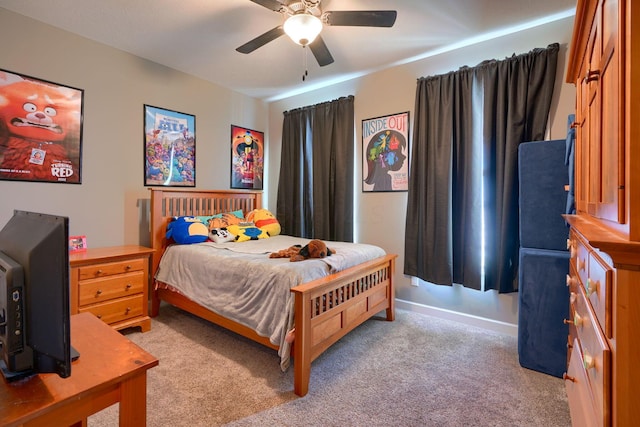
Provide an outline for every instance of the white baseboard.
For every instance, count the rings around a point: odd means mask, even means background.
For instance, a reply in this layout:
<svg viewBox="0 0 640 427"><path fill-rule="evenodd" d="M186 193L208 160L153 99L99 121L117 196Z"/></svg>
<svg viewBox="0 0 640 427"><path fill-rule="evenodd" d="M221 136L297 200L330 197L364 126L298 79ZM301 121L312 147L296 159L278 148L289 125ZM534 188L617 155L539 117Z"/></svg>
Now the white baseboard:
<svg viewBox="0 0 640 427"><path fill-rule="evenodd" d="M396 298L396 307L405 310L428 315L444 319L451 320L485 329L502 333L512 336L517 336L518 330L517 324L512 324L482 317L435 307L425 305Z"/></svg>

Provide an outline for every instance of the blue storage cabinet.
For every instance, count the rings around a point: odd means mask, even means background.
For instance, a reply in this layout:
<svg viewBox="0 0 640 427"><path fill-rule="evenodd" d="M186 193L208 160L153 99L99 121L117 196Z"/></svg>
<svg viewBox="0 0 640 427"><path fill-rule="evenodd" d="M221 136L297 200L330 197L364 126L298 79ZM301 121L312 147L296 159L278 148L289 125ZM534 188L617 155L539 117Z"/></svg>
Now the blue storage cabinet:
<svg viewBox="0 0 640 427"><path fill-rule="evenodd" d="M568 291L566 287L566 276L569 272L569 253L566 246L569 230L561 216L566 208L567 194L564 186L568 184L568 170L565 164L566 140L525 142L519 146L518 166L519 174L519 217L520 225L518 343L519 362L523 367L559 377L566 371L566 349L568 326L562 321L568 317Z"/></svg>

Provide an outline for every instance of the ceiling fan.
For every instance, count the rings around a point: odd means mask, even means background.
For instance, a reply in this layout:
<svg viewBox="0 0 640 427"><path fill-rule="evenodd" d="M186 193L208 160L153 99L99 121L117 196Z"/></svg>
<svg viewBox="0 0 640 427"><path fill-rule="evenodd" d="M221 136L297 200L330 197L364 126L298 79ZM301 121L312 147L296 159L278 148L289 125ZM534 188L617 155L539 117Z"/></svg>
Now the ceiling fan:
<svg viewBox="0 0 640 427"><path fill-rule="evenodd" d="M379 27L393 27L397 14L395 10L368 11L322 11L320 7L321 0L292 0L284 4L276 0L250 0L255 3L276 12L280 13L286 18L283 24L279 25L237 48L238 52L248 54L285 34L298 44L304 47L308 46L311 50L319 65L324 66L331 64L334 60L325 43L320 35L323 25L332 26L356 26Z"/></svg>

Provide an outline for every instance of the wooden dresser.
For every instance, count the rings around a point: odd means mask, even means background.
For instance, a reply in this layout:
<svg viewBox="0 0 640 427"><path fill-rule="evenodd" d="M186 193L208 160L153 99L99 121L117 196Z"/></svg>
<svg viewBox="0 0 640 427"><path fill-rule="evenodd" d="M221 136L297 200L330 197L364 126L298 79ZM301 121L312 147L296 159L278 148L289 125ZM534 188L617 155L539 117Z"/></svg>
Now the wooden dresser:
<svg viewBox="0 0 640 427"><path fill-rule="evenodd" d="M148 314L149 270L150 258L153 253L153 249L140 246L131 245L100 248L90 248L86 251L70 254L70 291L71 299L70 304L71 314L91 312L106 323L117 329L140 326L143 332L150 330L151 324Z"/></svg>
<svg viewBox="0 0 640 427"><path fill-rule="evenodd" d="M565 216L571 228L568 244L571 254L570 274L567 279L570 295L570 310L567 364L565 379L573 426L625 426L638 425L640 414L640 95L640 2L633 0L578 0L572 41L570 49L567 81L575 84L577 91L576 110L575 177L576 215Z"/></svg>

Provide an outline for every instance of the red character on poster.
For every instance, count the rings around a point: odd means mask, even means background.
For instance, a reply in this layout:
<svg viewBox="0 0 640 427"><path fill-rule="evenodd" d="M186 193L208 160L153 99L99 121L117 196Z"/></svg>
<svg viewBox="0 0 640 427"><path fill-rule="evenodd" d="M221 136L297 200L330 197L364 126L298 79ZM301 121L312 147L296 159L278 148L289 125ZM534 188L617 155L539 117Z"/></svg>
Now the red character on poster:
<svg viewBox="0 0 640 427"><path fill-rule="evenodd" d="M74 131L78 132L80 124L80 99L61 88L25 79L0 71L0 178L39 181L79 183L80 179L79 161L73 162L69 153L76 145L75 154L79 160L79 146L67 138Z"/></svg>

